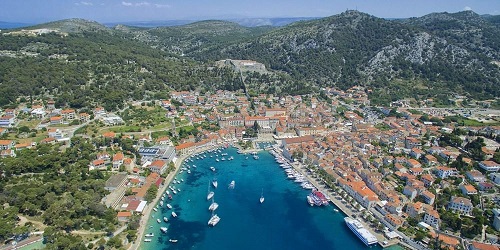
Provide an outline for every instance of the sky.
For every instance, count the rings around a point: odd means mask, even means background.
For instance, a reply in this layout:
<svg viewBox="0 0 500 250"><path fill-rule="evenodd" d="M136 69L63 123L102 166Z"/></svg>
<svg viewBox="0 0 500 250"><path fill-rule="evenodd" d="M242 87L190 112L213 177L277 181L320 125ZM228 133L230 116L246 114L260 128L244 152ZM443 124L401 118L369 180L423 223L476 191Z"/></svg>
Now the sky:
<svg viewBox="0 0 500 250"><path fill-rule="evenodd" d="M471 10L479 14L487 14L500 15L500 0L249 0L245 1L239 0L0 0L0 20L5 22L38 23L71 18L82 18L103 23L108 22L180 20L224 19L237 18L301 17L323 17L338 14L349 9L355 9L382 18L395 18L418 17L434 12L457 12L465 10Z"/></svg>

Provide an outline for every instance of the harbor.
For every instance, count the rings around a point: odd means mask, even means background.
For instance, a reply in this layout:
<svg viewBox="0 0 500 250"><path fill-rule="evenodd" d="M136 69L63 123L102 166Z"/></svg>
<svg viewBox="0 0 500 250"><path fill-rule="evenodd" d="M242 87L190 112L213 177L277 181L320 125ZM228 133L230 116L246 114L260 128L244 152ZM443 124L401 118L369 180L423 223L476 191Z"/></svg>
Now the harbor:
<svg viewBox="0 0 500 250"><path fill-rule="evenodd" d="M221 159L221 152L212 154L208 151L194 154L184 159L179 165L176 174L168 177L170 181L162 189L165 194L169 186L182 191L172 195L172 200L164 201L171 205L172 209L160 205L161 198L152 207L157 207L157 211L152 211L145 227L145 234L154 233L149 242L142 235L140 249L179 249L213 249L215 242L223 242L227 235L237 238L248 247L243 249L265 248L310 249L318 244L330 249L343 249L346 240L357 249L365 249L365 245L349 230L344 221L345 215L332 206L310 207L306 198L311 190L288 178L284 170L270 153L263 151L253 154L241 151L239 155L236 148L221 148L227 160L217 162L216 155ZM277 231L287 233L296 238L309 237L310 239L304 242L286 242L268 237ZM208 209L214 201L206 199L209 192L214 192L213 197L218 206L214 214ZM217 249L242 248L233 242L216 246ZM219 218L214 226L207 225L216 214ZM260 242L255 242L246 234L259 238ZM172 219L170 212L176 211L177 217ZM298 172L302 171L296 163L293 168ZM325 233L333 230L339 234L333 235ZM216 189L213 184L214 178L219 183ZM167 222L161 220L164 216L169 217ZM163 234L160 227L168 228ZM315 185L314 180L310 180L311 185ZM304 178L309 179L307 175L303 174ZM265 196L265 201L259 200ZM233 189L229 188L233 182ZM298 231L292 228L301 228ZM234 160L228 160L231 156ZM215 168L215 172L209 168ZM341 206L337 207L343 211Z"/></svg>

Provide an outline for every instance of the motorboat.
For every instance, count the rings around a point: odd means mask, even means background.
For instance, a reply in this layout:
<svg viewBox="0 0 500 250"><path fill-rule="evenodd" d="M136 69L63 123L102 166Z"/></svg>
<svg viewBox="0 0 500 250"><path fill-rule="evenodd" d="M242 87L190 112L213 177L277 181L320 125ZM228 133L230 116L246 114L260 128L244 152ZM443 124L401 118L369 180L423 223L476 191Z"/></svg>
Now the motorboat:
<svg viewBox="0 0 500 250"><path fill-rule="evenodd" d="M233 189L234 189L235 185L235 181L233 179L230 183L228 188Z"/></svg>
<svg viewBox="0 0 500 250"><path fill-rule="evenodd" d="M161 223L161 220L159 219L157 219L157 223Z"/></svg>
<svg viewBox="0 0 500 250"><path fill-rule="evenodd" d="M172 209L172 205L168 203L166 204L167 208Z"/></svg>
<svg viewBox="0 0 500 250"><path fill-rule="evenodd" d="M166 233L168 229L167 227L160 227L161 232Z"/></svg>
<svg viewBox="0 0 500 250"><path fill-rule="evenodd" d="M265 199L263 195L263 191L262 189L260 200L259 198L260 203L263 203Z"/></svg>
<svg viewBox="0 0 500 250"><path fill-rule="evenodd" d="M213 188L217 188L218 184L217 180L215 178L212 182L212 185L215 187Z"/></svg>
<svg viewBox="0 0 500 250"><path fill-rule="evenodd" d="M177 217L177 214L176 213L172 211L172 214L171 212L172 217L175 217L173 218Z"/></svg>
<svg viewBox="0 0 500 250"><path fill-rule="evenodd" d="M213 197L215 193L212 191L210 191L207 196L207 200L209 200Z"/></svg>
<svg viewBox="0 0 500 250"><path fill-rule="evenodd" d="M168 218L167 217L163 217L164 222L168 222Z"/></svg>

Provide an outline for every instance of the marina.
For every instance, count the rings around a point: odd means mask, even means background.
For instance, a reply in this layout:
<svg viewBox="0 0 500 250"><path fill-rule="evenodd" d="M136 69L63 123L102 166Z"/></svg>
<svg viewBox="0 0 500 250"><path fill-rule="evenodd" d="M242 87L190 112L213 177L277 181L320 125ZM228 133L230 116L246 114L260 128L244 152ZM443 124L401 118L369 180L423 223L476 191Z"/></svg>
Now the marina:
<svg viewBox="0 0 500 250"><path fill-rule="evenodd" d="M351 232L344 222L345 215L334 206L309 206L306 198L312 189L303 186L303 180L298 172L291 174L295 177L288 179L286 170L293 169L285 162L279 163L279 159L265 151L252 155L258 155L259 160L248 160L246 154L238 154L235 148L229 148L217 153L206 153L205 159L188 158L183 164L189 165L196 164L198 168L191 167L192 174L178 173L175 178L185 180L174 187L184 190L178 194L165 206L152 213L155 218L161 218L171 213L168 205L174 209L178 218L167 222L157 223L151 218L146 226L152 226L152 233L157 229L158 234L154 241L142 244L139 249L228 249L239 248L244 249L311 249L319 246L328 249L366 249L366 245ZM228 188L219 189L207 200L207 188L213 188L214 173L209 166L217 167L217 180L219 184L225 183ZM216 154L220 156L221 152L233 157L232 161L216 162ZM288 236L277 238L272 236L276 231ZM168 226L168 231L163 232L159 228ZM380 249L379 245L373 245L370 249ZM235 241L226 241L227 237L235 238ZM216 207L213 198L217 199ZM335 234L327 233L334 230ZM234 187L238 181L238 188Z"/></svg>

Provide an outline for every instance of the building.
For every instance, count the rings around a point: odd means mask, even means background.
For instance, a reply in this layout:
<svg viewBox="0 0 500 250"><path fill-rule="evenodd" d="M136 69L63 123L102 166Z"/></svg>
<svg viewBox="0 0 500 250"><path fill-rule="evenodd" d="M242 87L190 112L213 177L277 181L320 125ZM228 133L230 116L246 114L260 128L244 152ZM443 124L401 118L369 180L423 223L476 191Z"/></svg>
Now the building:
<svg viewBox="0 0 500 250"><path fill-rule="evenodd" d="M108 191L113 191L119 188L120 187L125 186L127 179L127 173L120 173L112 175L107 181L106 181L104 189Z"/></svg>
<svg viewBox="0 0 500 250"><path fill-rule="evenodd" d="M76 113L74 109L65 109L61 111L61 115L64 120L69 121L74 120L76 117Z"/></svg>
<svg viewBox="0 0 500 250"><path fill-rule="evenodd" d="M437 230L439 230L440 218L439 213L435 210L431 209L427 209L424 214L423 221L424 222Z"/></svg>
<svg viewBox="0 0 500 250"><path fill-rule="evenodd" d="M16 117L13 115L6 115L1 117L0 118L0 127L9 128L10 128L14 127L17 121Z"/></svg>
<svg viewBox="0 0 500 250"><path fill-rule="evenodd" d="M166 170L168 166L167 162L166 162L162 160L154 160L148 167L149 170L150 168L150 171L157 173L161 175L161 174L165 173Z"/></svg>
<svg viewBox="0 0 500 250"><path fill-rule="evenodd" d="M431 205L434 203L435 199L435 195L429 191L428 190L424 190L426 191L421 192L420 196L424 199L425 203Z"/></svg>
<svg viewBox="0 0 500 250"><path fill-rule="evenodd" d="M469 244L468 250L499 250L499 247L495 245L487 244L473 241L470 245Z"/></svg>
<svg viewBox="0 0 500 250"><path fill-rule="evenodd" d="M480 171L476 170L466 171L466 177L471 181L477 183L481 182L485 182L486 180L486 178Z"/></svg>
<svg viewBox="0 0 500 250"><path fill-rule="evenodd" d="M0 140L0 150L2 150L13 149L15 145L15 142L12 140Z"/></svg>
<svg viewBox="0 0 500 250"><path fill-rule="evenodd" d="M460 189L462 192L462 194L467 195L473 195L478 193L476 189L473 185L467 184L469 185L462 185L464 184L460 185Z"/></svg>
<svg viewBox="0 0 500 250"><path fill-rule="evenodd" d="M488 172L497 172L500 168L500 164L493 161L483 161L479 163L479 167L483 169Z"/></svg>
<svg viewBox="0 0 500 250"><path fill-rule="evenodd" d="M455 168L451 168L442 166L441 167L437 167L437 169L436 174L438 178L444 179L450 176L453 176L457 174L457 172Z"/></svg>
<svg viewBox="0 0 500 250"><path fill-rule="evenodd" d="M473 205L471 201L469 199L461 197L452 197L450 203L449 201L448 207L451 211L452 210L457 213L464 215L471 215L473 207Z"/></svg>
<svg viewBox="0 0 500 250"><path fill-rule="evenodd" d="M114 154L112 162L113 168L114 169L119 169L123 164L124 158L124 154L121 152L117 152L119 153Z"/></svg>
<svg viewBox="0 0 500 250"><path fill-rule="evenodd" d="M53 125L58 125L63 123L63 117L61 116L52 116L54 117L50 117L50 124Z"/></svg>

